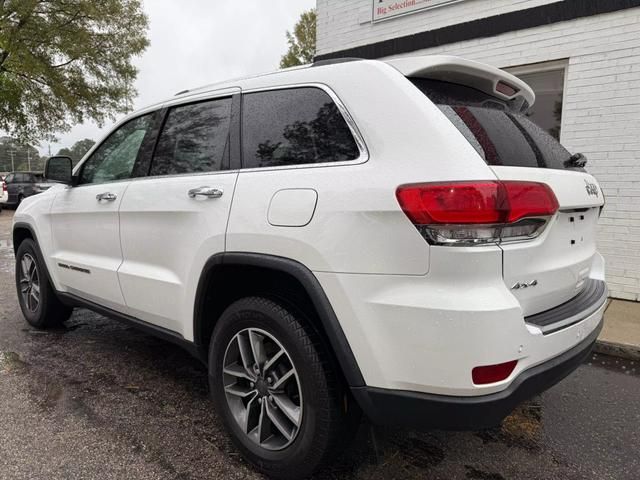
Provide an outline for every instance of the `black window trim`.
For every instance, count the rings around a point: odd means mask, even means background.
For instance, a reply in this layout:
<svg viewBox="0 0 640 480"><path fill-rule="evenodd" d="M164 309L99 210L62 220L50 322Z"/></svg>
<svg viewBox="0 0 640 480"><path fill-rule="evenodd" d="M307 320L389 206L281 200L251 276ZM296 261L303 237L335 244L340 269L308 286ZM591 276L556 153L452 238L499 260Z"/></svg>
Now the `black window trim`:
<svg viewBox="0 0 640 480"><path fill-rule="evenodd" d="M306 168L314 168L362 164L367 162L370 158L369 151L357 125L352 116L338 96L328 85L321 83L300 83L296 84L290 84L267 87L261 87L242 90L242 98L244 101L244 96L250 94L281 90L287 90L305 88L316 88L321 90L327 94L334 102L348 127L359 151L359 155L356 159L340 161L330 162L309 163L292 165L285 165L262 167L241 167L241 172L257 172L277 170L286 170ZM244 144L241 140L241 151L242 153ZM243 117L242 107L240 117ZM240 136L242 139L242 131Z"/></svg>
<svg viewBox="0 0 640 480"><path fill-rule="evenodd" d="M107 136L98 144L92 148L92 153L98 148L118 129L130 121L152 113L155 117L153 123L139 150L130 178L111 181L98 184L89 183L85 184L78 184L81 172L86 160L77 166L77 173L74 177L74 188L123 182L128 182L156 178L169 178L176 177L214 175L230 173L308 168L331 167L366 163L370 157L369 151L362 135L356 123L348 110L336 93L326 84L314 82L310 83L287 84L268 87L260 87L248 89L242 89L238 87L232 87L221 90L200 93L192 99L182 99L178 102L170 102L154 108L150 108L122 121L113 127ZM347 125L355 141L359 151L359 158L344 161L248 168L242 168L242 102L245 94L264 92L278 90L286 90L295 88L318 88L328 94L336 105ZM152 161L161 131L165 123L170 109L179 106L215 100L223 98L232 98L230 129L230 155L228 169L206 172L196 172L158 176L150 176Z"/></svg>

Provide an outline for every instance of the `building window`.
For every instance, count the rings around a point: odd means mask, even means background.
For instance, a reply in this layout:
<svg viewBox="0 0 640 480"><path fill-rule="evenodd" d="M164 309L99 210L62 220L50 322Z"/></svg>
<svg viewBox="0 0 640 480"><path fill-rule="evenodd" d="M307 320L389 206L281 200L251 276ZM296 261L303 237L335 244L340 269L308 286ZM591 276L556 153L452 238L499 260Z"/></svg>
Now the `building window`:
<svg viewBox="0 0 640 480"><path fill-rule="evenodd" d="M524 81L534 90L536 97L535 102L527 114L532 120L559 141L560 138L564 86L567 61L558 61L512 68L507 70Z"/></svg>

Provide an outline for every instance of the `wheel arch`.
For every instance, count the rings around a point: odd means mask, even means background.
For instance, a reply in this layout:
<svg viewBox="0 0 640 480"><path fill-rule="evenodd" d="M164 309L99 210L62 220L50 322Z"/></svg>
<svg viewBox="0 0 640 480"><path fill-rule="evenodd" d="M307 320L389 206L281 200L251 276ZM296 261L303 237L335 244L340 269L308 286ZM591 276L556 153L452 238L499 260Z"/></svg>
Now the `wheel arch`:
<svg viewBox="0 0 640 480"><path fill-rule="evenodd" d="M16 222L13 226L12 235L12 239L14 252L14 256L17 256L18 249L24 240L30 239L36 244L36 252L43 266L47 279L52 287L57 291L56 284L50 272L48 264L44 256L41 245L38 239L38 236L33 226L25 222Z"/></svg>
<svg viewBox="0 0 640 480"><path fill-rule="evenodd" d="M287 258L266 254L235 252L225 252L210 257L203 268L197 287L193 321L195 346L201 350L208 350L211 334L220 315L228 305L240 298L251 295L263 295L276 298L295 308L301 309L311 322L313 327L324 337L349 387L364 386L364 379L347 339L328 299L318 280L310 270L299 262ZM212 299L211 292L219 294Z"/></svg>
<svg viewBox="0 0 640 480"><path fill-rule="evenodd" d="M13 243L14 255L16 255L19 247L22 242L26 239L31 238L37 245L38 243L37 236L33 228L29 224L22 222L14 224L12 232L12 239Z"/></svg>

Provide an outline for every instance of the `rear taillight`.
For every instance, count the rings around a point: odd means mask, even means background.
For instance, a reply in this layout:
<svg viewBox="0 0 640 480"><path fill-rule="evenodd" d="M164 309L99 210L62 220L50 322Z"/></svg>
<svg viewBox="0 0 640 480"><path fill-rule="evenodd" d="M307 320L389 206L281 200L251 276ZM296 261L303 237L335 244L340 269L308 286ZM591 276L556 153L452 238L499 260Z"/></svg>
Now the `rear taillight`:
<svg viewBox="0 0 640 480"><path fill-rule="evenodd" d="M396 196L404 212L428 241L432 244L441 245L473 245L487 243L497 243L534 238L540 234L551 217L555 214L559 207L557 199L549 186L544 183L516 181L476 181L469 182L433 183L405 185L397 189Z"/></svg>
<svg viewBox="0 0 640 480"><path fill-rule="evenodd" d="M2 184L2 191L5 192L7 191L7 187L6 182L3 181Z"/></svg>

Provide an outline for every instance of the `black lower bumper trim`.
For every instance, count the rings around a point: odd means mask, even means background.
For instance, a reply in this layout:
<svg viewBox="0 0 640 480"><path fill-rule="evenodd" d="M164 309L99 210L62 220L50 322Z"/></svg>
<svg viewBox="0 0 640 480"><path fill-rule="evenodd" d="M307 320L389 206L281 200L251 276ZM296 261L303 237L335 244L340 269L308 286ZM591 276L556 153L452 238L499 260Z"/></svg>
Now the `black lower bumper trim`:
<svg viewBox="0 0 640 480"><path fill-rule="evenodd" d="M579 344L568 351L546 362L524 371L504 390L493 394L473 397L461 397L392 390L370 387L360 387L352 388L352 393L370 420L375 424L400 426L415 429L476 430L498 426L520 403L546 390L567 376L588 358L602 327L602 320L597 328Z"/></svg>
<svg viewBox="0 0 640 480"><path fill-rule="evenodd" d="M592 279L587 279L581 292L570 300L549 310L525 317L526 323L535 325L542 329L544 334L549 334L567 327L579 322L583 320L594 312L606 302L608 294L606 283L604 281Z"/></svg>

